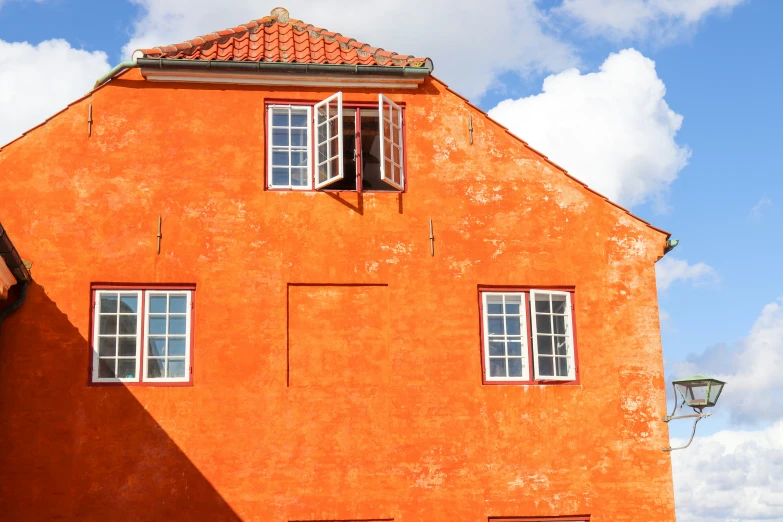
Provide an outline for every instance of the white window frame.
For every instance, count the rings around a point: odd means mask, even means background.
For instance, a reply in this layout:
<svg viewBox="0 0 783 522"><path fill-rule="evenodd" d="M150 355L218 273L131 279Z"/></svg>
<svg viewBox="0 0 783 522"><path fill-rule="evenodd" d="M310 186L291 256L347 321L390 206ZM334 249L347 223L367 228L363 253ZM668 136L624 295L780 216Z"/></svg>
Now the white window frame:
<svg viewBox="0 0 783 522"><path fill-rule="evenodd" d="M175 290L149 290L145 291L144 326L143 361L144 359L142 381L152 383L176 383L189 382L191 374L191 332L192 310L192 290ZM186 295L186 307L185 316L186 320L185 335L185 357L184 355L185 368L184 377L165 377L153 378L147 376L149 356L149 337L161 337L163 334L158 334L150 335L149 326L150 315L163 315L158 313L151 314L150 309L150 298L153 296L167 296L167 310L166 314L167 319L170 314L168 311L168 296L173 295ZM167 355L164 359L164 366L167 372L167 363L169 358ZM166 322L167 334L165 335L168 344L168 319ZM175 358L180 361L180 355ZM178 333L176 337L182 337Z"/></svg>
<svg viewBox="0 0 783 522"><path fill-rule="evenodd" d="M316 104L313 111L314 123L314 138L315 144L312 152L314 159L313 177L316 189L321 189L344 178L343 127L343 113L342 92L338 92ZM336 137L338 151L336 156L328 156L330 148L328 144ZM319 150L322 144L327 144L327 159L321 163L320 159ZM327 177L325 181L319 182L319 175L321 167L326 167ZM336 119L337 129L337 135L333 136L330 131L331 127L330 122ZM326 132L325 140L321 141L319 135L319 128L324 125ZM330 107L336 103L337 107L337 116L330 116ZM338 172L333 174L331 167L333 160L337 160ZM320 116L319 111L322 107L326 107L325 121Z"/></svg>
<svg viewBox="0 0 783 522"><path fill-rule="evenodd" d="M381 158L380 173L381 180L398 190L403 191L405 182L404 161L405 154L403 137L404 135L403 124L403 108L382 94L379 94L379 128ZM397 166L400 174L399 183L395 182L393 178L393 172L386 172L386 165L387 159L392 163L392 169ZM390 132L393 132L393 125L399 126L395 142L395 135L385 136L384 128L387 121L390 123ZM391 157L387 157L385 144L387 140L390 142ZM399 158L394 154L395 146L399 146ZM384 109L384 105L388 105L388 114Z"/></svg>
<svg viewBox="0 0 783 522"><path fill-rule="evenodd" d="M485 381L490 382L530 381L529 340L529 331L527 325L527 311L526 306L527 302L525 292L494 291L482 291L482 315L484 339L484 363ZM522 376L491 376L490 365L492 357L490 355L490 341L494 339L508 342L508 337L518 337L505 334L501 336L491 336L489 332L489 304L487 299L491 296L510 296L519 297L520 303L520 334L521 350ZM508 359L517 356L509 356L506 348L506 355L502 357L506 362L506 372L508 375ZM506 322L505 297L501 317L503 317L504 329Z"/></svg>
<svg viewBox="0 0 783 522"><path fill-rule="evenodd" d="M550 290L538 290L530 289L530 318L533 347L533 360L534 375L536 380L558 381L572 381L576 379L576 363L573 330L573 312L571 296L570 292ZM567 344L567 355L562 357L566 357L568 361L568 375L564 376L557 376L541 375L539 368L538 336L535 303L536 295L553 295L564 296L566 301L565 318L565 336ZM559 357L556 354L557 350L553 336L553 371L557 373L556 359ZM542 333L542 335L554 335L554 326L552 317L551 300L550 296L550 322L552 333L550 334ZM549 356L549 354L544 354L544 356Z"/></svg>
<svg viewBox="0 0 783 522"><path fill-rule="evenodd" d="M92 382L97 383L108 383L139 382L141 371L139 363L140 359L141 341L141 327L143 319L142 314L143 307L142 291L138 290L125 290L103 289L101 290L94 290L94 300L92 344L93 349L92 366ZM99 378L100 358L99 353L101 298L101 296L111 294L120 296L125 295L133 295L137 297L136 326L136 355L135 378L124 378L116 377L117 362L115 366L115 378ZM121 299L118 296L118 313L105 315L114 315L118 317L117 326L117 333L112 336L119 339L119 317L120 303ZM116 360L119 358L119 340L117 340L115 346L115 356L112 358Z"/></svg>
<svg viewBox="0 0 783 522"><path fill-rule="evenodd" d="M312 107L308 105L298 105L294 104L284 105L277 104L267 106L267 127L268 131L267 136L267 185L269 189L308 190L312 190L313 176L313 146ZM274 109L285 109L289 110L289 126L287 127L290 132L290 109L303 109L307 111L306 119L307 121L307 137L306 141L307 145L305 149L307 160L306 170L307 180L307 185L292 185L289 172L289 183L286 185L275 185L273 182L273 133L275 128L282 128L273 126L273 119ZM289 159L292 149L289 132L289 142L288 148L289 154Z"/></svg>

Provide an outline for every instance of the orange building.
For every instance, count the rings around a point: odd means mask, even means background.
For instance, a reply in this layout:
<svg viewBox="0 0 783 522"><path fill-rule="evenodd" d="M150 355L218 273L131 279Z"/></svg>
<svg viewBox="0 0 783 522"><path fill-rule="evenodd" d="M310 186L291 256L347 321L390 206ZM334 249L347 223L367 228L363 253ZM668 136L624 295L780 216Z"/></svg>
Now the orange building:
<svg viewBox="0 0 783 522"><path fill-rule="evenodd" d="M433 77L431 60L384 51L293 19L280 7L263 19L173 46L142 50L85 96L0 151L0 168L5 194L1 217L19 252L35 264L24 304L3 322L0 342L0 518L11 521L365 521L426 522L675 520L665 413L665 396L654 265L664 253L669 236L592 191Z"/></svg>

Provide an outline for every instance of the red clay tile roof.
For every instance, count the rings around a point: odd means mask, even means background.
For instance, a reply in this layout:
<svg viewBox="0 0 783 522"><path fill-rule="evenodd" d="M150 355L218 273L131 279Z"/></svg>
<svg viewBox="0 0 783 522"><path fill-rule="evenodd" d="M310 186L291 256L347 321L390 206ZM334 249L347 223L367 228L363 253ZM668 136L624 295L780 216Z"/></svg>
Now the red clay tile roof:
<svg viewBox="0 0 783 522"><path fill-rule="evenodd" d="M287 9L278 7L272 10L271 15L240 26L216 32L178 44L140 50L144 58L260 62L335 64L377 66L407 66L432 68L432 61L428 58L389 52L298 20L290 19Z"/></svg>

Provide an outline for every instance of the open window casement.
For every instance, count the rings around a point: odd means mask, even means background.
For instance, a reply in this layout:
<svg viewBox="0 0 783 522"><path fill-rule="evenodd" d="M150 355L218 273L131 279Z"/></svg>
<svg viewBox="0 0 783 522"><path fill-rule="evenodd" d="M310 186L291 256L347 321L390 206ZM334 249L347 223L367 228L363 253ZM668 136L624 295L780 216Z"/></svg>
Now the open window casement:
<svg viewBox="0 0 783 522"><path fill-rule="evenodd" d="M379 119L382 154L382 159L380 167L381 180L399 190L403 190L404 183L403 160L403 149L402 108L380 93L379 98Z"/></svg>
<svg viewBox="0 0 783 522"><path fill-rule="evenodd" d="M530 290L530 299L531 322L535 376L535 380L575 380L575 363L571 296L569 292Z"/></svg>
<svg viewBox="0 0 783 522"><path fill-rule="evenodd" d="M338 92L315 105L315 126L316 148L315 175L315 188L320 189L344 178L343 155L343 127L342 104L342 92Z"/></svg>

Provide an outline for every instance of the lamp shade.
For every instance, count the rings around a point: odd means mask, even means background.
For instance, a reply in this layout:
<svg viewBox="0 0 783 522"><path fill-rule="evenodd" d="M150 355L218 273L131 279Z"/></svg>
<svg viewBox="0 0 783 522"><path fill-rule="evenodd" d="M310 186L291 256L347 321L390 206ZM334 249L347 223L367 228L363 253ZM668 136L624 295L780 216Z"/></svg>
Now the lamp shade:
<svg viewBox="0 0 783 522"><path fill-rule="evenodd" d="M695 375L684 379L674 380L673 383L676 389L684 399L686 405L701 410L702 408L715 406L725 384L725 382L709 377L702 375Z"/></svg>

